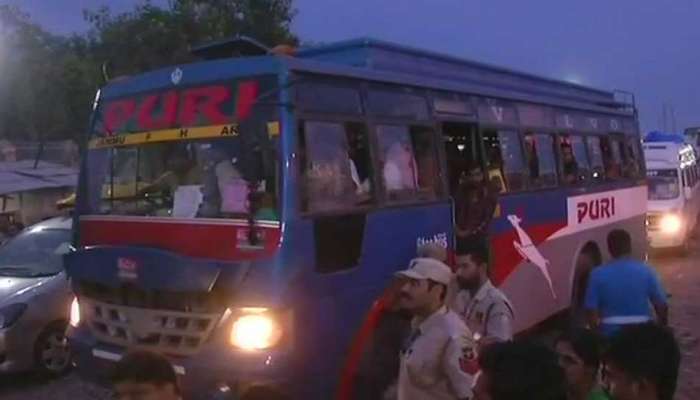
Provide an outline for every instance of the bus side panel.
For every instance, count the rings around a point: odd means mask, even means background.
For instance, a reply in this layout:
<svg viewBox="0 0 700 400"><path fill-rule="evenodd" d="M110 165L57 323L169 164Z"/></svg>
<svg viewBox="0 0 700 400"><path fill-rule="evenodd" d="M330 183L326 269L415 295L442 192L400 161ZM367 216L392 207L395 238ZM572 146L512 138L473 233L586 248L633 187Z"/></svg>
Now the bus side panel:
<svg viewBox="0 0 700 400"><path fill-rule="evenodd" d="M360 357L352 352L363 352L368 349L353 345L374 304L381 296L392 280L395 272L406 268L410 260L415 256L417 244L427 240L445 240L444 245L451 245L452 210L448 203L432 205L378 210L368 214L364 235L360 265L349 270L323 274L316 272L311 261L298 282L299 286L294 289L298 311L296 322L295 342L297 353L303 360L303 367L313 366L313 370L304 372L304 382L316 382L323 387L314 394L304 391L309 398L331 398L341 381L349 379L343 376L343 372L360 366L347 366L353 360L357 361ZM313 220L307 219L294 222L295 241L313 241ZM326 394L318 397L318 393Z"/></svg>
<svg viewBox="0 0 700 400"><path fill-rule="evenodd" d="M582 193L564 190L507 196L501 199L492 227L491 241L494 257L492 276L496 284L502 288L512 301L516 314L516 332L526 329L571 306L572 286L577 258L584 246L590 242L596 244L604 260L607 259L606 236L613 229L624 229L632 235L636 255L641 257L646 250L645 220L646 206L646 186L621 188L610 188L593 193Z"/></svg>

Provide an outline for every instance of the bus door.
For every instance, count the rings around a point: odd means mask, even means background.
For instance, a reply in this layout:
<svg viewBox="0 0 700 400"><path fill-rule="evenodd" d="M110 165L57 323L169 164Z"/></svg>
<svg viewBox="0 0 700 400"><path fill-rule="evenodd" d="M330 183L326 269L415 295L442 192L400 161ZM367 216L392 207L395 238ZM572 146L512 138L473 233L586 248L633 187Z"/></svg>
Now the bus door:
<svg viewBox="0 0 700 400"><path fill-rule="evenodd" d="M480 155L480 148L477 133L477 128L476 124L461 122L443 122L441 129L444 141L448 175L449 189L450 196L454 199L459 186L460 180L464 179L472 166L482 166L482 161Z"/></svg>

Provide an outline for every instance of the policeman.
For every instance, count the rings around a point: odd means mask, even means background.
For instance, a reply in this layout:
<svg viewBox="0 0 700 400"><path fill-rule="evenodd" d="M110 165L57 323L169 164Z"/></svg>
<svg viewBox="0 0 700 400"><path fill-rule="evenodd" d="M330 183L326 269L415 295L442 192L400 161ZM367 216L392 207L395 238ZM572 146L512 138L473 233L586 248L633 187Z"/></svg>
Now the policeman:
<svg viewBox="0 0 700 400"><path fill-rule="evenodd" d="M513 339L513 324L514 314L512 305L505 295L493 285L488 277L488 248L484 245L477 245L464 249L460 248L456 257L457 265L456 280L458 284L459 290L452 304L453 310L462 317L466 324L474 334L476 340L481 340L481 345L495 341L507 341Z"/></svg>
<svg viewBox="0 0 700 400"><path fill-rule="evenodd" d="M447 287L453 277L451 269L440 261L429 258L416 258L411 263L409 268L396 274L406 280L401 288L400 301L401 307L412 315L411 332L401 351L398 387L398 400L446 400L471 399L474 376L478 369L476 349L471 333L458 315L448 309L445 304Z"/></svg>

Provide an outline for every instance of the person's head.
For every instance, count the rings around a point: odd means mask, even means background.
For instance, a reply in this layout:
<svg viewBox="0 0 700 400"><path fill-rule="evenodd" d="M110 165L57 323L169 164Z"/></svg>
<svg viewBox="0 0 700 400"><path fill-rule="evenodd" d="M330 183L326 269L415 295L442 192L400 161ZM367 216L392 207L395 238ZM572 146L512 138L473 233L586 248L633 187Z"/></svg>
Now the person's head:
<svg viewBox="0 0 700 400"><path fill-rule="evenodd" d="M478 358L481 372L474 389L474 400L520 400L524 398L543 400L565 400L567 394L564 379L564 373L557 361L556 355L548 348L538 344L527 342L506 342L493 344L485 348Z"/></svg>
<svg viewBox="0 0 700 400"><path fill-rule="evenodd" d="M580 388L589 390L591 385L595 382L600 365L600 339L595 333L589 330L579 329L564 334L559 337L555 345L555 350L558 356L559 363L566 375L567 385L572 389Z"/></svg>
<svg viewBox="0 0 700 400"><path fill-rule="evenodd" d="M564 163L568 163L573 162L575 161L573 151L571 147L572 146L562 146L562 158Z"/></svg>
<svg viewBox="0 0 700 400"><path fill-rule="evenodd" d="M619 258L631 255L632 250L631 237L626 230L617 229L610 232L607 238L608 249L610 254L614 258Z"/></svg>
<svg viewBox="0 0 700 400"><path fill-rule="evenodd" d="M680 361L680 352L678 344L672 333L669 329L651 323L642 325L628 327L622 330L612 338L604 358L605 366L605 378L606 388L615 400L651 399L662 400L671 400L675 392Z"/></svg>
<svg viewBox="0 0 700 400"><path fill-rule="evenodd" d="M168 156L166 168L170 171L179 174L186 174L194 165L194 163L190 156L190 155L186 148L182 147L174 147Z"/></svg>
<svg viewBox="0 0 700 400"><path fill-rule="evenodd" d="M116 399L121 400L177 400L181 398L177 377L174 368L166 358L153 352L137 351L128 354L117 363L112 373L111 380L114 390Z"/></svg>
<svg viewBox="0 0 700 400"><path fill-rule="evenodd" d="M397 276L405 280L401 287L400 302L402 308L414 315L424 315L429 313L440 307L444 303L447 292L447 288L452 278L452 272L448 266L437 260L429 258L417 258L412 260L408 269L397 273Z"/></svg>
<svg viewBox="0 0 700 400"><path fill-rule="evenodd" d="M457 265L456 276L457 282L462 289L473 290L477 290L485 282L488 277L488 273L489 251L487 246L481 244L475 245L471 244L467 246L458 246L456 260Z"/></svg>

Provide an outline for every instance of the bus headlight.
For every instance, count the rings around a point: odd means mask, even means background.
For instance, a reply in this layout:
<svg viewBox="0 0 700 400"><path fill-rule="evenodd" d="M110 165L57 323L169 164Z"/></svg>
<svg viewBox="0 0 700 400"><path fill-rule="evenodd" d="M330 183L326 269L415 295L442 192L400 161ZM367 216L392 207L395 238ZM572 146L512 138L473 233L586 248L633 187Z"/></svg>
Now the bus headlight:
<svg viewBox="0 0 700 400"><path fill-rule="evenodd" d="M70 309L70 315L69 322L72 327L77 328L80 323L81 318L80 313L80 308L79 303L77 297L74 297L71 304Z"/></svg>
<svg viewBox="0 0 700 400"><path fill-rule="evenodd" d="M661 219L660 223L660 227L663 232L669 234L674 234L679 232L681 228L682 224L681 218L675 214L665 214Z"/></svg>
<svg viewBox="0 0 700 400"><path fill-rule="evenodd" d="M242 313L235 318L232 327L230 338L231 344L243 350L251 351L268 349L278 345L283 335L283 325L275 316L266 309L257 308L255 309L241 309Z"/></svg>

